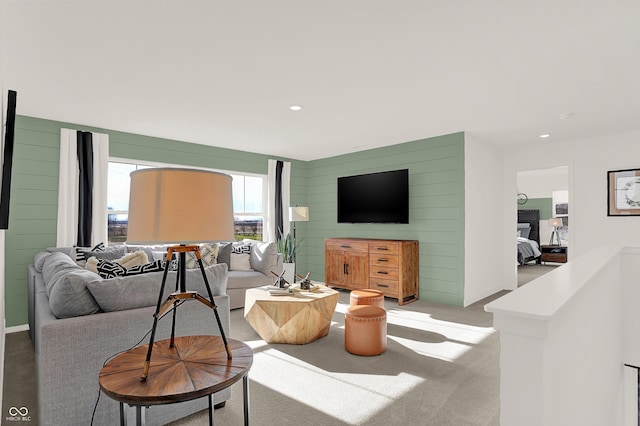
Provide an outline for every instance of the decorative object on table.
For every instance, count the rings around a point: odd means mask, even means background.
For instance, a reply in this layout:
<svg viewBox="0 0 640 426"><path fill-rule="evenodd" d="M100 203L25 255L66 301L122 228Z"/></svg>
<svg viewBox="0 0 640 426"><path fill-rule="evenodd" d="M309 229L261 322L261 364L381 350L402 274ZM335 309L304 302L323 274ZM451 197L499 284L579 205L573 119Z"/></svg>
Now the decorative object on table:
<svg viewBox="0 0 640 426"><path fill-rule="evenodd" d="M309 276L310 278L310 272L308 272L305 277L298 275L296 276L301 280L299 285L301 290L311 290L311 287L314 286L311 282Z"/></svg>
<svg viewBox="0 0 640 426"><path fill-rule="evenodd" d="M608 171L608 207L607 216L636 216L640 215L640 169L629 169L625 170Z"/></svg>
<svg viewBox="0 0 640 426"><path fill-rule="evenodd" d="M524 193L518 193L517 196L517 202L519 205L523 205L527 203L528 199L528 196Z"/></svg>
<svg viewBox="0 0 640 426"><path fill-rule="evenodd" d="M284 273L285 275L286 271L284 268L282 272L283 273L277 274L275 272L271 271L272 274L276 277L273 284L274 286L283 289L290 287L290 283L284 278Z"/></svg>
<svg viewBox="0 0 640 426"><path fill-rule="evenodd" d="M146 360L144 364L141 380L147 380L157 325L160 317L173 307L173 325L169 346L173 348L175 336L176 309L183 301L194 299L204 304L213 310L228 358L232 358L227 341L206 275L198 246L193 243L221 240L232 240L234 235L234 227L232 200L232 178L224 174L199 170L172 168L151 168L131 172L131 180L128 225L128 243L147 244L180 244L168 248L163 277L158 299ZM201 271L209 299L200 296L196 291L187 291L186 278L186 253L194 253ZM178 254L178 272L176 280L176 290L162 303L167 276L174 253Z"/></svg>
<svg viewBox="0 0 640 426"><path fill-rule="evenodd" d="M560 238L558 230L563 226L562 218L556 217L558 218L552 218L548 219L548 225L553 228L553 230L550 239L549 245L555 245L559 246L561 245ZM555 238L555 243L554 241Z"/></svg>

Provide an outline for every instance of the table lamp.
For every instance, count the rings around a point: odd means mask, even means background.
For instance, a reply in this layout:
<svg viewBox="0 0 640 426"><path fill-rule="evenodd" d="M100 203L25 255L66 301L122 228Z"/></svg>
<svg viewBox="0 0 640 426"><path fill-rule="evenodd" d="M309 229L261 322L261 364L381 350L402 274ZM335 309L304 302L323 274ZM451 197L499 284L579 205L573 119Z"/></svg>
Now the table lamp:
<svg viewBox="0 0 640 426"><path fill-rule="evenodd" d="M144 369L141 379L145 381L148 373L155 334L159 318L173 306L173 322L170 347L173 347L175 328L175 311L179 301L193 299L209 306L214 312L229 360L231 355L200 255L199 247L193 243L217 241L229 241L234 239L234 227L232 193L232 177L224 174L200 170L173 168L149 168L135 171L131 173L127 242L139 244L178 244L167 249L167 256ZM208 299L192 291L187 291L186 278L186 256L187 252L194 252L208 293ZM174 252L178 254L177 291L173 293L162 303L166 279Z"/></svg>
<svg viewBox="0 0 640 426"><path fill-rule="evenodd" d="M554 228L551 235L550 241L549 245L556 245L560 246L561 245L559 236L558 229L563 226L562 219L560 218L551 218L549 219L548 220L548 225ZM556 238L557 244L554 244L554 237Z"/></svg>

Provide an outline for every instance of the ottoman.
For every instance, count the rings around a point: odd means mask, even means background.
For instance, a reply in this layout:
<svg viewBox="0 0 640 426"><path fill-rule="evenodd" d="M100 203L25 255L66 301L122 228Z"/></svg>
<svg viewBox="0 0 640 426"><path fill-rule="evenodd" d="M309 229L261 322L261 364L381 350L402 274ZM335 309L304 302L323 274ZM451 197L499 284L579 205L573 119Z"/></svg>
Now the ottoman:
<svg viewBox="0 0 640 426"><path fill-rule="evenodd" d="M350 306L352 307L358 305L370 305L377 306L384 309L384 296L382 292L378 290L372 289L365 289L363 290L355 290L351 291L350 296Z"/></svg>
<svg viewBox="0 0 640 426"><path fill-rule="evenodd" d="M348 308L345 315L345 349L352 354L366 356L370 356L382 354L386 350L387 344L387 334L386 311L382 308L376 306L366 305L357 305Z"/></svg>

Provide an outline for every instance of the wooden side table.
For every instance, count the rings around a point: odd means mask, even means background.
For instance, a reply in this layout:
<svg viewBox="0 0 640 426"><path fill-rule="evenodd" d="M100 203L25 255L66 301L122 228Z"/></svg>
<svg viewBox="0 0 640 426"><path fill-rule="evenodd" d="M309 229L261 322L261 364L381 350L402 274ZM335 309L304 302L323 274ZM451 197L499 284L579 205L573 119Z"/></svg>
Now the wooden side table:
<svg viewBox="0 0 640 426"><path fill-rule="evenodd" d="M253 352L245 343L232 339L227 339L233 358L228 360L223 340L220 336L195 336L175 337L175 348L169 348L169 339L155 342L148 377L144 382L140 378L149 345L140 346L119 354L106 363L99 373L99 382L101 390L108 396L120 403L120 413L121 425L126 424L124 409L125 403L136 407L136 425L144 425L144 407L149 406L182 402L208 396L209 402L209 423L213 426L213 394L243 379L244 424L249 425L248 373L253 361Z"/></svg>
<svg viewBox="0 0 640 426"><path fill-rule="evenodd" d="M544 263L545 262L566 263L568 254L568 246L541 245L540 251L542 252L541 259Z"/></svg>

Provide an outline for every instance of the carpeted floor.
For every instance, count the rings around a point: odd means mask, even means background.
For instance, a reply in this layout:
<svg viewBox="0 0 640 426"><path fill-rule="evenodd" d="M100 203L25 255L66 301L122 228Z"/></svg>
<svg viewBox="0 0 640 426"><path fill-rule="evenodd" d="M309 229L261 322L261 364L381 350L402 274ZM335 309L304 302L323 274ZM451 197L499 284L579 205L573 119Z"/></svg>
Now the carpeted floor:
<svg viewBox="0 0 640 426"><path fill-rule="evenodd" d="M554 264L539 264L531 263L527 264L518 266L518 287L528 283L541 276L553 270L560 265Z"/></svg>
<svg viewBox="0 0 640 426"><path fill-rule="evenodd" d="M390 299L385 300L388 317L388 350L380 356L362 357L350 354L344 350L344 312L348 306L348 292L342 290L329 335L307 345L265 344L244 320L242 309L232 311L230 337L244 341L254 349L254 362L250 372L250 420L252 425L415 425L499 425L499 335L492 327L492 315L483 311L483 305L506 292L500 293L466 308L455 307L419 301L400 307ZM35 372L33 350L27 332L7 335L3 413L11 406L27 406L37 417ZM233 397L224 407L215 411L215 425L239 425L243 423L242 386L240 382L232 386ZM175 422L171 426L203 426L209 424L205 411ZM37 424L37 418L32 417L32 424Z"/></svg>
<svg viewBox="0 0 640 426"><path fill-rule="evenodd" d="M344 349L344 312L348 305L348 292L341 292L340 300L329 335L307 345L266 344L244 321L242 310L233 311L231 336L246 342L254 349L254 362L250 374L250 420L253 425L457 425L499 425L499 336L492 326L492 316L482 310L488 299L465 309L419 301L400 307L389 299L385 302L388 315L388 349L384 354L374 357L362 357L349 354ZM242 386L239 382L232 387L233 396L224 408L215 411L215 424L230 425L242 424ZM172 426L203 426L209 424L205 411L173 423Z"/></svg>

